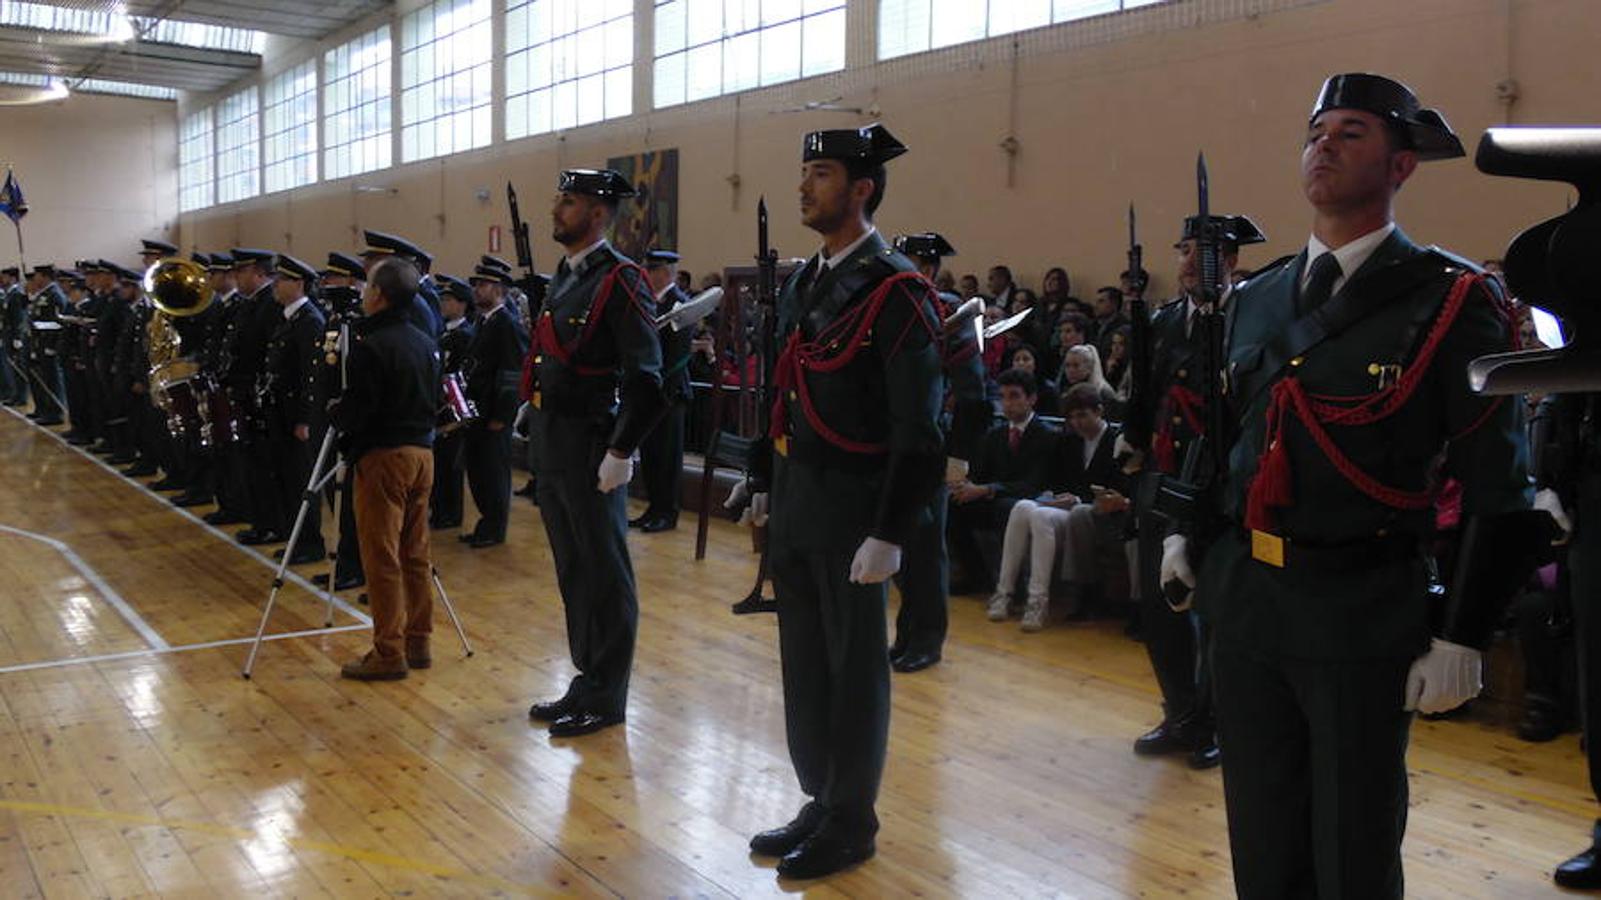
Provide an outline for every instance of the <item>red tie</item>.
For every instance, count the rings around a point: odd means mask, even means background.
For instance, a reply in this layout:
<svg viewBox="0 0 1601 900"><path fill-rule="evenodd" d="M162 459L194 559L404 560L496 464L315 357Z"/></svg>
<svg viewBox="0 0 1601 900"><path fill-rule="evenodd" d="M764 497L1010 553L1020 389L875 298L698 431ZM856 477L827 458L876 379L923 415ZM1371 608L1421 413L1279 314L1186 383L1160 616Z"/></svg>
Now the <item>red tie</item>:
<svg viewBox="0 0 1601 900"><path fill-rule="evenodd" d="M1011 452L1015 454L1019 449L1021 438L1021 433L1020 429L1014 427L1009 429L1009 448Z"/></svg>

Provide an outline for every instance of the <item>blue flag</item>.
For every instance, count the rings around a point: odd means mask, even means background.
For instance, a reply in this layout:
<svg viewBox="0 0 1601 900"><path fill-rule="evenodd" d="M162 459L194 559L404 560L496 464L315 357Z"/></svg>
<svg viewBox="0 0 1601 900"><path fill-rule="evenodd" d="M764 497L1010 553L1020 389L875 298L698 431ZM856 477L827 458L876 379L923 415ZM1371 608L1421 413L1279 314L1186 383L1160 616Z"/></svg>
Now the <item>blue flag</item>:
<svg viewBox="0 0 1601 900"><path fill-rule="evenodd" d="M0 211L14 223L19 223L29 210L19 183L15 178L12 171L8 169L3 186L0 186Z"/></svg>

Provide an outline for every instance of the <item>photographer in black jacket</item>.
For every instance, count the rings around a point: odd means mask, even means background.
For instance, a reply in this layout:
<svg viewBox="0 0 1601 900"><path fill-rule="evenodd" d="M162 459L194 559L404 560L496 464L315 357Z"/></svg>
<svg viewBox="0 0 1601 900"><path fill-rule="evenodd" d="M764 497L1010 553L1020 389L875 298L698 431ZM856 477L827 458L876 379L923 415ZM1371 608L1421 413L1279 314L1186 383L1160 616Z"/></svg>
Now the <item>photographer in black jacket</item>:
<svg viewBox="0 0 1601 900"><path fill-rule="evenodd" d="M419 274L414 264L392 257L374 265L363 299L362 339L347 350L344 391L333 411L333 420L341 430L340 448L354 473L354 504L361 559L367 577L374 629L374 648L362 658L343 665L342 676L360 680L392 680L404 678L410 668L428 668L433 604L427 516L433 477L432 443L441 377L435 340L408 324L407 315L417 294Z"/></svg>

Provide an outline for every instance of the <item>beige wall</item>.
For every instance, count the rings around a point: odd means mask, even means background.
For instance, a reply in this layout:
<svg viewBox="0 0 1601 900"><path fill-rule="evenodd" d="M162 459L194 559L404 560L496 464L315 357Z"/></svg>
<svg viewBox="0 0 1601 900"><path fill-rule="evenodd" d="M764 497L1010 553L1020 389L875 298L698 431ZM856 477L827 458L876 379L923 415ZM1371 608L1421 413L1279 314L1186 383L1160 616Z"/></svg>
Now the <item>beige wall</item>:
<svg viewBox="0 0 1601 900"><path fill-rule="evenodd" d="M808 255L817 243L796 221L793 201L802 132L866 122L852 113L779 113L803 99L832 99L874 110L913 150L895 163L879 224L885 232L939 229L962 251L953 268L968 273L1005 261L1030 285L1051 265L1067 265L1080 295L1114 279L1123 264L1125 209L1134 201L1158 290L1170 290L1168 247L1181 217L1194 209L1194 155L1204 149L1211 165L1214 211L1249 213L1269 233L1269 243L1244 254L1247 267L1295 250L1305 241L1307 214L1298 189L1297 160L1305 116L1323 78L1331 72L1370 69L1404 79L1447 115L1471 150L1485 127L1505 122L1574 123L1601 121L1600 4L1592 0L1332 0L1213 24L1165 28L1114 41L1075 42L1059 35L1023 40L1014 78L1009 37L933 53L807 82L506 144L184 216L183 241L203 249L241 243L281 248L310 259L355 245L361 228L400 231L436 251L442 271L459 271L485 249L487 226L505 222L504 182L513 178L535 223L536 254L547 270L555 253L542 214L557 169L651 148L679 147L681 155L680 250L695 273L751 259L755 197L765 192L775 213L774 244L786 255ZM1479 258L1498 254L1518 228L1563 210L1568 192L1561 187L1487 178L1460 160L1426 165L1402 194L1397 217L1413 236ZM1019 152L1011 178L999 143L1009 132L1014 100ZM1510 77L1519 84L1522 97L1509 107L1497 99L1497 84ZM1182 21L1191 4L1177 3L1153 13ZM859 36L852 57L863 58Z"/></svg>
<svg viewBox="0 0 1601 900"><path fill-rule="evenodd" d="M22 224L27 263L51 262L60 264L91 257L136 263L140 237L176 236L177 157L175 103L86 94L75 94L60 102L36 106L0 107L0 162L11 163L31 209ZM0 259L9 266L17 260L15 239L8 222L0 218Z"/></svg>

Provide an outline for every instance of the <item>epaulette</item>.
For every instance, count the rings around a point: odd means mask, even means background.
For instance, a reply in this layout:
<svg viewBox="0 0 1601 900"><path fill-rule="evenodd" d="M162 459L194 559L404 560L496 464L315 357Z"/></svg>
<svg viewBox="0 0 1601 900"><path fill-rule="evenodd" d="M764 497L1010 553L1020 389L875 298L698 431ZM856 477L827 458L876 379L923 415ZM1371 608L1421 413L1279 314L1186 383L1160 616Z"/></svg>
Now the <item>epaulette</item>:
<svg viewBox="0 0 1601 900"><path fill-rule="evenodd" d="M917 266L910 258L898 251L892 246L886 246L884 250L879 254L892 268L894 272L915 271Z"/></svg>
<svg viewBox="0 0 1601 900"><path fill-rule="evenodd" d="M1483 274L1482 267L1466 258L1446 250L1436 245L1430 245L1423 248L1425 252L1439 259L1451 268L1457 268L1477 274Z"/></svg>
<svg viewBox="0 0 1601 900"><path fill-rule="evenodd" d="M1258 268L1247 278L1235 286L1235 291L1239 290L1256 281L1265 275L1281 267L1290 265L1298 258L1299 253L1284 256L1274 260Z"/></svg>

